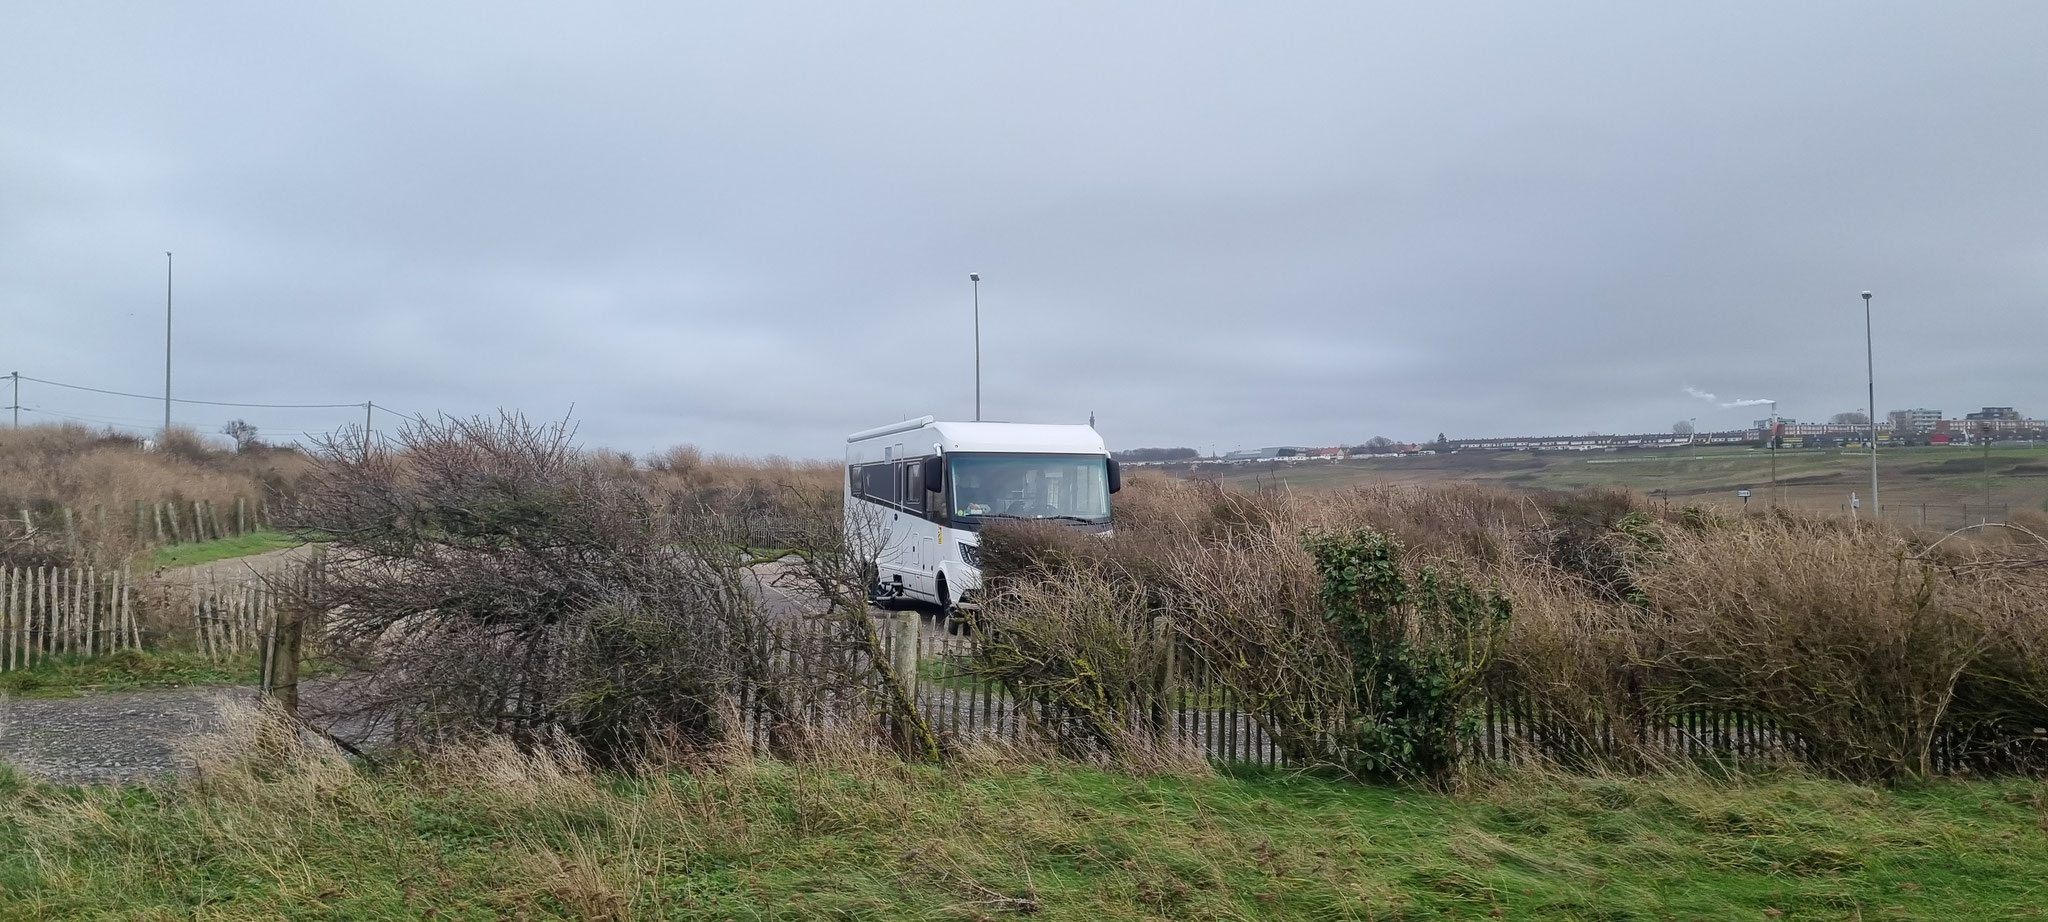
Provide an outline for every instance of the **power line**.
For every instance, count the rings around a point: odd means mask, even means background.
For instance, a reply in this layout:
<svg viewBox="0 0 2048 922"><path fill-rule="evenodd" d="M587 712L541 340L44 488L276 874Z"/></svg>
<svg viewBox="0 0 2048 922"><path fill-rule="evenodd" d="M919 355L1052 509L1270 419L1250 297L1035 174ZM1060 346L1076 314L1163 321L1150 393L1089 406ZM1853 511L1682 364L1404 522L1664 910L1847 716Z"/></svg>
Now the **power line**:
<svg viewBox="0 0 2048 922"><path fill-rule="evenodd" d="M143 425L132 422L122 422L115 418L93 418L77 416L29 407L19 407L21 411L75 422L106 426L112 428L132 429L145 432L155 431L155 425Z"/></svg>
<svg viewBox="0 0 2048 922"><path fill-rule="evenodd" d="M41 407L24 406L19 408L26 412L37 413L81 421L132 424L142 425L152 421L133 417L120 417L89 413L62 413Z"/></svg>
<svg viewBox="0 0 2048 922"><path fill-rule="evenodd" d="M341 404L285 404L225 402L178 398L172 398L173 403L240 408L291 409L332 409L359 408L363 406L362 402ZM58 382L22 375L19 379L58 387L114 396L155 401L163 398L159 395L144 395Z"/></svg>

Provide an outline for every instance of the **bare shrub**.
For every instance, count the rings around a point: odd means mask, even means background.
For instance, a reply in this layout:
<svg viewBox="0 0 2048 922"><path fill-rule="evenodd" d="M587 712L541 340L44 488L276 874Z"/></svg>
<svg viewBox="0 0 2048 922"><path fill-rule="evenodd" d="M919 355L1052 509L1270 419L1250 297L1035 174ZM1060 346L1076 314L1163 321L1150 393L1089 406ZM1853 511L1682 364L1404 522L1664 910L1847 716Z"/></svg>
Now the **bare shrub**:
<svg viewBox="0 0 2048 922"><path fill-rule="evenodd" d="M864 663L857 674L838 675L833 697L846 701L844 687L877 688L878 716L891 748L902 757L919 761L937 761L942 755L937 735L910 692L908 681L885 644L868 599L868 586L876 579L869 566L879 556L881 531L871 517L879 510L857 510L850 526L838 492L791 485L784 488L784 501L791 523L787 547L794 552L793 561L773 585L817 606L810 616L826 622L825 649L809 659L815 663L843 663L850 651L855 662ZM828 693L815 684L791 693L809 697L795 704L805 713L831 713L827 702L818 699ZM812 727L807 746L846 745L844 728Z"/></svg>
<svg viewBox="0 0 2048 922"><path fill-rule="evenodd" d="M293 511L293 526L333 537L331 560L306 602L328 615L325 637L333 655L373 673L357 704L363 716L390 723L399 741L424 742L501 733L530 746L560 735L605 763L629 760L659 738L693 747L711 747L732 730L723 719L725 699L737 682L764 672L763 622L737 557L731 524L715 514L662 509L637 483L618 475L616 465L576 452L565 423L534 425L517 416L419 421L400 430L398 452L365 452L354 442L323 445L310 486Z"/></svg>
<svg viewBox="0 0 2048 922"><path fill-rule="evenodd" d="M1139 754L1159 749L1168 723L1166 665L1174 640L1166 625L1155 618L1141 584L1109 565L1072 567L1055 579L1008 582L985 597L980 623L985 637L976 650L975 672L1000 683L1067 754L1077 757L1103 756L1115 762L1128 762Z"/></svg>
<svg viewBox="0 0 2048 922"><path fill-rule="evenodd" d="M1610 765L1627 770L1671 764L1671 756L1654 736L1658 716L1649 707L1644 650L1649 649L1642 609L1590 592L1580 575L1557 570L1543 558L1534 558L1500 574L1502 590L1512 598L1516 611L1489 682L1491 692L1504 703L1521 702L1521 713L1516 717L1548 761L1578 770Z"/></svg>
<svg viewBox="0 0 2048 922"><path fill-rule="evenodd" d="M1229 689L1292 763L1321 764L1335 760L1333 732L1351 718L1351 662L1341 651L1318 606L1314 564L1291 529L1275 524L1226 540L1194 541L1177 546L1166 558L1166 605L1180 638L1193 654L1188 665Z"/></svg>
<svg viewBox="0 0 2048 922"><path fill-rule="evenodd" d="M1853 531L1796 519L1760 519L1735 529L1666 529L1660 550L1634 573L1655 615L1659 651L1651 651L1656 683L1674 702L1762 713L1802 739L1804 760L1820 770L1863 781L1932 773L1932 750L1955 701L1956 688L1982 658L1992 639L1971 611L1984 603L1975 585L1944 578L1930 562L1911 557L1904 541L1878 528Z"/></svg>

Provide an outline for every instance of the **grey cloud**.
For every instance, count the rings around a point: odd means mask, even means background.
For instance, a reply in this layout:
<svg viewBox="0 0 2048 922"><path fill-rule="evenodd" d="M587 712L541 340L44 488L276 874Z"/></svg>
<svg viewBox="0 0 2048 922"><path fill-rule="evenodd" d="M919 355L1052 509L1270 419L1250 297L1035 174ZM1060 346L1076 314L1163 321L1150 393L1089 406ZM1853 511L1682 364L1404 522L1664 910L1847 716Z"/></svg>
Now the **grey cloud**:
<svg viewBox="0 0 2048 922"><path fill-rule="evenodd" d="M1443 9L1398 5L818 5L690 10L655 4L575 7L356 5L339 11L201 4L162 9L70 4L16 14L0 45L0 362L32 375L147 393L160 386L161 251L179 251L180 393L257 402L374 401L409 412L576 411L586 441L637 451L688 440L716 450L832 456L843 433L907 414L972 412L968 270L983 272L985 403L998 418L1080 420L1093 410L1113 443L1221 445L1658 428L1696 414L1704 427L1748 420L1685 396L1681 387L1779 396L1786 415L1817 416L1861 406L1860 289L1875 289L1882 406L2011 404L2048 414L2040 316L2048 295L2047 121L2037 118L2048 14L2034 4L1731 6L1702 10L1595 4ZM42 389L34 406L143 428L160 407ZM259 424L294 432L353 422L348 411L248 411Z"/></svg>

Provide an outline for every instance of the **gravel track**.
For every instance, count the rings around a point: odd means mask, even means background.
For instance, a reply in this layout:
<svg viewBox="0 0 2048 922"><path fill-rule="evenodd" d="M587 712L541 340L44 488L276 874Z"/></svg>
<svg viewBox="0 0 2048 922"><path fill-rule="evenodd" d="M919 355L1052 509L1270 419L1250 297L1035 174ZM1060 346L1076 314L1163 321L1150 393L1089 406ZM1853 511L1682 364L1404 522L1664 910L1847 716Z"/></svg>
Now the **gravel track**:
<svg viewBox="0 0 2048 922"><path fill-rule="evenodd" d="M188 742L220 728L222 708L234 702L256 703L261 695L254 686L197 686L98 693L63 698L0 698L0 760L38 778L61 783L137 782L191 770L193 764L181 751ZM338 697L345 680L331 676L301 682L302 711L318 723L320 705Z"/></svg>
<svg viewBox="0 0 2048 922"><path fill-rule="evenodd" d="M255 700L255 688L196 687L115 692L71 698L15 698L0 702L0 759L36 777L64 783L139 781L190 768L178 753L180 742L216 727L221 706L234 699Z"/></svg>

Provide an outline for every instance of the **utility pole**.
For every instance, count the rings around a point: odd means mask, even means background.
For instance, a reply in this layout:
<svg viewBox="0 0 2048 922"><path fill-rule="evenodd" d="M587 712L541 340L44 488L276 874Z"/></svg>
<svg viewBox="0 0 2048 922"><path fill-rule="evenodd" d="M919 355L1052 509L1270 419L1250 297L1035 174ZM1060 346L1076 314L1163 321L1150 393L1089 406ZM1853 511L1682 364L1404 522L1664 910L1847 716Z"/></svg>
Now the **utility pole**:
<svg viewBox="0 0 2048 922"><path fill-rule="evenodd" d="M1980 518L1980 522L1988 521L1989 506L1991 501L1991 464L1989 455L1990 441L1990 425L1988 421L1980 424L1980 433L1982 445L1984 492L1984 512Z"/></svg>
<svg viewBox="0 0 2048 922"><path fill-rule="evenodd" d="M1871 330L1871 291L1863 291L1861 296L1866 306L1866 338L1867 380L1870 415L1870 449L1873 521L1881 521L1881 503L1878 482L1876 403L1874 397L1874 355Z"/></svg>
<svg viewBox="0 0 2048 922"><path fill-rule="evenodd" d="M166 250L166 327L164 413L163 435L167 435L171 426L172 400L171 394L172 372L171 368L172 320L172 282L173 254Z"/></svg>
<svg viewBox="0 0 2048 922"><path fill-rule="evenodd" d="M980 278L978 273L970 273L970 279L973 284L975 377L975 421L979 422L981 418L981 362L979 344L978 286Z"/></svg>
<svg viewBox="0 0 2048 922"><path fill-rule="evenodd" d="M371 448L371 431L373 402L365 401L365 423L363 432L364 450L364 457L368 458Z"/></svg>
<svg viewBox="0 0 2048 922"><path fill-rule="evenodd" d="M19 412L20 408L19 397L19 384L20 378L19 371L11 372L13 391L12 407L13 415L13 428L19 429Z"/></svg>

